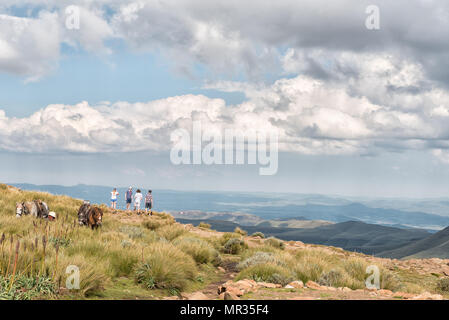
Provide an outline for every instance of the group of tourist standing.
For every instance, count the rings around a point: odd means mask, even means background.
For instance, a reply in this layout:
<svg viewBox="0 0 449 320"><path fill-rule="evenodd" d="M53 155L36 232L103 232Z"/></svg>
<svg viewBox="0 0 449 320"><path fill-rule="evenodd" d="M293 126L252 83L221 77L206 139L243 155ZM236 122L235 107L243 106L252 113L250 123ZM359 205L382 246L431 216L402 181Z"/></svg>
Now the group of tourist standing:
<svg viewBox="0 0 449 320"><path fill-rule="evenodd" d="M153 201L152 190L148 190L148 191L144 198L142 193L139 188L134 195L133 191L133 187L129 187L125 194L126 210L130 210L132 204L134 203L134 211L141 211L141 206L142 200L144 200L145 206L145 213L152 215ZM117 209L117 201L119 193L115 187L111 193L111 209Z"/></svg>

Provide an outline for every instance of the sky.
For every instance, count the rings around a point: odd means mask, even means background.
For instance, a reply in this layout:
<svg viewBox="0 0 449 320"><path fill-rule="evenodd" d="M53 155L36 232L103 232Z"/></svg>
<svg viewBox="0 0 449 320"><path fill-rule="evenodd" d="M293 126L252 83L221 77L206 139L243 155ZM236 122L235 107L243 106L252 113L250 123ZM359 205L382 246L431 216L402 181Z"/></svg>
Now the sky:
<svg viewBox="0 0 449 320"><path fill-rule="evenodd" d="M83 0L74 2L62 0L3 0L0 4L0 180L5 182L72 185L81 183L99 185L132 186L184 190L222 190L313 193L382 197L446 197L449 190L449 2L427 0L367 1L325 0L233 1L172 0L162 1ZM193 124L198 123L213 137L227 130L277 132L279 153L275 175L260 175L261 164L174 164L169 155L177 143L172 134L181 130L193 135Z"/></svg>

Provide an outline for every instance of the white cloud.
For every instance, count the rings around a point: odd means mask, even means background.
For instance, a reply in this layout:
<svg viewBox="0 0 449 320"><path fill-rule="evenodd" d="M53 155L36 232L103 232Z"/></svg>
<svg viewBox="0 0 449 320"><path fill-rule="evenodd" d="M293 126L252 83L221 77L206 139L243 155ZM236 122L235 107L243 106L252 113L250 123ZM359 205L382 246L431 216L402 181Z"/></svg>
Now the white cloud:
<svg viewBox="0 0 449 320"><path fill-rule="evenodd" d="M40 58L33 61L34 68L28 67L29 57L22 57L13 69L0 64L0 71L14 72L28 76L40 76L57 63L59 54L58 46L62 43L68 43L94 53L109 53L114 48L106 46L104 41L113 38L121 38L132 50L160 52L171 61L174 67L185 72L194 72L194 64L200 64L215 72L231 74L242 73L257 77L268 72L279 72L281 52L286 49L322 52L324 57L333 52L392 54L399 59L407 58L422 66L430 77L447 83L449 76L447 65L449 49L449 42L441 40L449 38L449 4L441 1L418 1L411 3L405 0L390 1L382 0L377 3L381 9L381 29L376 32L371 32L365 28L366 8L372 2L343 0L334 3L324 0L280 0L275 2L229 0L225 2L198 0L169 0L165 1L139 0L134 1L114 0L83 0L76 3L81 9L81 28L77 31L65 29L65 7L75 3L67 0L4 0L0 7L8 21L0 27L9 35L13 19L11 7L27 7L30 12L43 11L37 17L18 18L22 21L30 21L42 27L24 29L21 38L14 37L17 41L2 38L0 42L1 56L9 56L36 37L52 43L47 52L41 52L31 45L27 48L30 56L35 55ZM392 85L412 83L414 70L403 69L405 73L392 80ZM283 65L287 69L302 69L294 58ZM57 24L47 28L48 14L59 17ZM318 74L324 65L309 65L307 70ZM380 66L388 73L388 66L377 65L374 70L366 70L378 74Z"/></svg>
<svg viewBox="0 0 449 320"><path fill-rule="evenodd" d="M428 111L396 108L389 105L374 104L364 96L351 96L346 88L333 83L302 76L294 78L277 80L272 86L258 87L241 86L247 91L247 101L237 105L226 105L223 99L213 99L200 95L189 95L173 97L144 103L130 103L126 102L108 103L91 106L86 102L75 105L51 105L26 118L8 118L4 112L0 113L0 148L4 150L27 152L119 152L152 150L165 151L171 147L170 134L180 127L191 131L193 121L201 121L203 129L216 132L229 128L240 130L253 129L261 131L279 130L280 150L311 154L370 154L387 150L414 149L432 150L448 148L449 129L446 124L446 115L433 112L448 102L448 93L438 90L423 94L432 97L433 105L426 106ZM227 83L225 88L237 90L239 85ZM392 100L397 101L404 99L398 91ZM416 99L425 99L419 95Z"/></svg>
<svg viewBox="0 0 449 320"><path fill-rule="evenodd" d="M28 152L100 152L152 150L166 150L170 143L170 133L177 128L190 129L192 120L202 120L204 128L217 131L228 127L240 129L254 128L262 130L279 129L281 150L313 154L336 154L349 153L370 154L384 150L413 149L435 150L434 154L441 157L449 147L449 130L446 123L449 112L449 75L448 71L449 42L441 40L449 37L449 7L447 3L431 1L381 1L381 30L371 33L364 28L366 1L355 2L347 0L339 2L286 0L274 2L229 0L225 2L181 0L163 2L144 0L130 2L117 0L81 1L81 30L66 30L64 10L70 1L42 0L27 0L20 3L43 8L38 15L21 19L6 13L0 15L0 71L23 75L30 80L38 79L57 67L60 56L60 44L64 43L97 54L111 53L112 48L105 44L107 39L120 38L133 50L162 53L179 70L190 73L198 63L210 70L226 75L244 72L253 79L268 72L288 74L291 78L280 79L269 86L254 81L207 83L206 87L229 92L242 90L248 99L239 105L228 106L223 100L190 95L139 103L101 103L92 107L86 102L72 106L51 105L26 118L10 118L0 112L0 149ZM5 0L0 7L6 10L15 2Z"/></svg>
<svg viewBox="0 0 449 320"><path fill-rule="evenodd" d="M21 18L0 14L0 70L25 76L30 80L35 80L52 70L58 65L59 53L60 35L58 25L57 15L44 11L36 18Z"/></svg>

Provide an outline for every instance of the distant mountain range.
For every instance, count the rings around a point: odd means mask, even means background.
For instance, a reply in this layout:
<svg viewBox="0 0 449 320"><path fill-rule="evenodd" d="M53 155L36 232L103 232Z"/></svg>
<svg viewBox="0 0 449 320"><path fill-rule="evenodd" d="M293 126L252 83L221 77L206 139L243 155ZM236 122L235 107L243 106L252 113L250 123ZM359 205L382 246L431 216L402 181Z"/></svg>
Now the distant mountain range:
<svg viewBox="0 0 449 320"><path fill-rule="evenodd" d="M425 230L415 229L402 229L371 224L355 221L351 221L340 223L321 226L314 228L305 229L264 226L242 226L232 222L227 221L207 220L201 220L211 225L211 228L223 232L232 232L236 227L240 227L249 233L260 232L264 233L266 237L271 236L284 240L300 241L311 244L316 244L339 247L349 251L356 251L372 255L376 255L382 252L400 248L412 242L418 241L426 238L431 234ZM200 220L177 219L180 223L198 225Z"/></svg>
<svg viewBox="0 0 449 320"><path fill-rule="evenodd" d="M392 208L394 205L393 200L380 200L376 203L374 200L360 199L364 203L359 203L340 197L321 195L229 192L190 192L166 190L153 190L155 209L172 213L174 215L180 212L198 212L228 215L243 215L248 214L245 219L235 220L231 217L213 219L234 221L243 225L252 225L269 220L289 219L301 217L306 220L316 221L321 220L336 223L351 221L358 221L373 224L403 228L417 228L438 231L449 226L449 217L445 216L410 210L418 206L424 210L426 206L434 210L438 209L442 212L448 202L440 198L433 207L430 200L415 201L397 200L401 207L407 208L407 211ZM55 194L63 194L82 199L87 199L94 203L109 203L109 198L112 187L80 185L75 186L39 185L13 183L12 185L23 189L45 191ZM118 204L119 208L123 208L124 202L122 198L126 189L119 188L120 195ZM366 202L373 206L382 204L390 208L380 208L367 206ZM212 218L205 216L201 218Z"/></svg>

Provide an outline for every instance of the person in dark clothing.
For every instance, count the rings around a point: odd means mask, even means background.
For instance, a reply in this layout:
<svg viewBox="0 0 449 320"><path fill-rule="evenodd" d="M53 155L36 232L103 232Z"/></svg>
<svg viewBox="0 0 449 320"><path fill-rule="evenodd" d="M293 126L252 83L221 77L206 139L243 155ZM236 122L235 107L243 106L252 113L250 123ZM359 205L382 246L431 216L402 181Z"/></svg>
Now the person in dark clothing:
<svg viewBox="0 0 449 320"><path fill-rule="evenodd" d="M153 190L149 190L145 197L145 210L147 214L152 215L153 200L152 191Z"/></svg>
<svg viewBox="0 0 449 320"><path fill-rule="evenodd" d="M129 187L128 191L125 194L126 206L126 210L130 210L131 202L132 204L133 196L132 187Z"/></svg>

